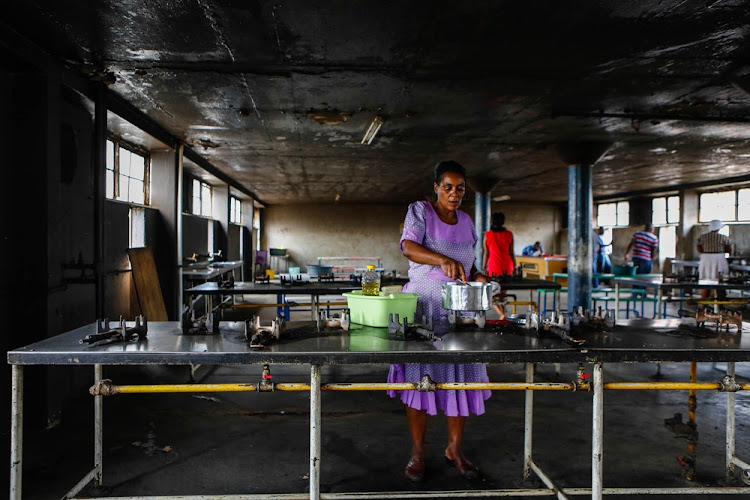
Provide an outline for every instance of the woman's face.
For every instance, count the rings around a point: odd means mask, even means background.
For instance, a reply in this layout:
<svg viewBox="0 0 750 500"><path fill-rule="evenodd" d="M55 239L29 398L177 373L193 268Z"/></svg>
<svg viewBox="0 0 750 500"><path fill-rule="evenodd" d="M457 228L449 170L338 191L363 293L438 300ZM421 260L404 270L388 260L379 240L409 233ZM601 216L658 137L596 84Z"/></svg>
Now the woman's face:
<svg viewBox="0 0 750 500"><path fill-rule="evenodd" d="M460 174L452 172L447 172L442 175L441 180L439 184L434 184L434 188L437 195L437 204L449 210L457 210L460 206L466 189L465 182L465 178Z"/></svg>

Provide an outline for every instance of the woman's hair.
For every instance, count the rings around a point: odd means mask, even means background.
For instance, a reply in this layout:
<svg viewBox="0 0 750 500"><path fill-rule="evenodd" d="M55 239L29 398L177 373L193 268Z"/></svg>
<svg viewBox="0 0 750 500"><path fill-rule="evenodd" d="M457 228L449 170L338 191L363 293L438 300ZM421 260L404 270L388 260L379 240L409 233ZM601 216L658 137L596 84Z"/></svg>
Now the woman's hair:
<svg viewBox="0 0 750 500"><path fill-rule="evenodd" d="M448 172L456 173L466 178L466 171L464 167L455 161L451 160L442 161L437 164L434 169L434 182L439 185L441 183L443 175Z"/></svg>
<svg viewBox="0 0 750 500"><path fill-rule="evenodd" d="M503 226L505 221L505 217L503 213L499 212L496 212L492 214L491 220L491 224L490 229L493 231L501 231L506 229Z"/></svg>

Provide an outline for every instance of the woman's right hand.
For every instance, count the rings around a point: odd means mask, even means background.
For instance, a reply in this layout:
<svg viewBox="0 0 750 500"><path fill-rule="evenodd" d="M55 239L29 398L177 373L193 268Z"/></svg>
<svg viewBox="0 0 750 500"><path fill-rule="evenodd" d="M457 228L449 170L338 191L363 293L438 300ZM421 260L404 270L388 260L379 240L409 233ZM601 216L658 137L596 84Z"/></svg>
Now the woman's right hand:
<svg viewBox="0 0 750 500"><path fill-rule="evenodd" d="M465 272L463 265L459 262L449 258L445 258L441 263L441 268L446 277L456 280L466 281L466 277Z"/></svg>

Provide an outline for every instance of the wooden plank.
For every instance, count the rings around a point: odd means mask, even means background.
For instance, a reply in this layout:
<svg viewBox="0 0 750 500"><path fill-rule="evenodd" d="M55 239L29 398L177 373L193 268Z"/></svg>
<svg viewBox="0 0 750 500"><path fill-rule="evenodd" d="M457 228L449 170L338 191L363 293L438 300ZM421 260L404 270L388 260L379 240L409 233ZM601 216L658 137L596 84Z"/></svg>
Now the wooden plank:
<svg viewBox="0 0 750 500"><path fill-rule="evenodd" d="M148 321L168 321L167 313L156 269L151 247L149 247L127 249L131 264L132 273L141 314L145 316Z"/></svg>

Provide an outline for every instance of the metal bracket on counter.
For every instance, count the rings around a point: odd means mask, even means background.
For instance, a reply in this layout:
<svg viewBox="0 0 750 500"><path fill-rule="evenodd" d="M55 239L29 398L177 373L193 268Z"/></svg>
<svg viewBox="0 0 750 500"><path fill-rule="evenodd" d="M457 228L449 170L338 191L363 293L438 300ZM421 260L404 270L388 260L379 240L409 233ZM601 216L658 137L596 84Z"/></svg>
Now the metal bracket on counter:
<svg viewBox="0 0 750 500"><path fill-rule="evenodd" d="M182 316L181 326L184 335L201 335L219 333L219 324L222 313L220 309L215 311L207 313L206 315L196 319L194 311L185 311Z"/></svg>
<svg viewBox="0 0 750 500"><path fill-rule="evenodd" d="M704 327L706 322L715 322L715 326L718 330L723 324L728 332L730 323L736 326L738 331L742 331L742 323L743 317L740 311L735 312L722 308L716 314L711 307L706 306L694 311L684 309L680 309L677 314L681 317L687 317L694 318L698 327Z"/></svg>
<svg viewBox="0 0 750 500"><path fill-rule="evenodd" d="M475 325L482 330L486 324L486 311L482 310L473 312L475 316L471 317L462 315L467 311L448 310L448 320L449 324L458 326L467 325Z"/></svg>
<svg viewBox="0 0 750 500"><path fill-rule="evenodd" d="M108 340L112 342L136 341L146 339L148 330L146 316L140 315L135 318L135 326L128 328L123 318L121 316L117 328L110 328L108 319L97 320L97 334L90 334L79 340L80 345L85 343L92 344L104 340Z"/></svg>
<svg viewBox="0 0 750 500"><path fill-rule="evenodd" d="M422 319L422 323L408 323L408 318L404 317L403 322L400 321L398 314L395 314L395 319L393 313L389 313L389 320L388 329L389 333L394 334L398 333L402 334L405 338L409 335L411 335L424 340L435 340L435 336L433 328L432 317L428 318L423 315Z"/></svg>
<svg viewBox="0 0 750 500"><path fill-rule="evenodd" d="M255 315L250 319L245 321L245 338L250 341L250 347L263 347L271 343L274 339L278 340L286 330L286 324L283 318L279 317L273 319L271 326L261 326L259 316Z"/></svg>
<svg viewBox="0 0 750 500"><path fill-rule="evenodd" d="M345 331L349 331L350 323L350 313L349 309L344 309L341 314L341 317L327 317L324 311L320 310L318 312L318 316L316 319L316 328L319 333L327 328L340 328Z"/></svg>

